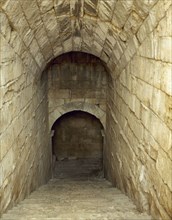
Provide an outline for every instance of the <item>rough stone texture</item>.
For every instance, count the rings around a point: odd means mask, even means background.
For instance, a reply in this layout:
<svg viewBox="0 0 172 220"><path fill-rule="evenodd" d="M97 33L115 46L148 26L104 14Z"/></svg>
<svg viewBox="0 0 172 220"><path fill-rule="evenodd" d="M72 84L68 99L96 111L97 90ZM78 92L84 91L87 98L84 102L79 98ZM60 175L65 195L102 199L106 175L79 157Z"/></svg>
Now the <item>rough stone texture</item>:
<svg viewBox="0 0 172 220"><path fill-rule="evenodd" d="M150 14L144 21L137 34L140 46L138 45L135 55L130 60L126 51L119 61L115 69L118 74L114 81L114 87L113 91L109 92L111 101L108 105L107 110L107 135L108 147L112 149L106 151L108 160L107 169L107 176L121 189L134 199L140 210L148 210L157 219L171 219L172 215L172 160L171 154L172 150L171 132L172 118L171 106L172 84L172 69L171 36L172 32L171 27L171 19L172 9L169 1L159 1L150 12ZM158 10L162 7L165 14L158 14Z"/></svg>
<svg viewBox="0 0 172 220"><path fill-rule="evenodd" d="M2 35L1 36L1 46L2 50L1 57L1 85L0 89L1 93L1 104L0 108L1 112L0 123L0 182L0 210L1 212L21 200L32 191L39 186L47 181L51 175L50 171L52 166L48 163L51 152L47 147L49 143L49 134L47 126L48 125L47 98L45 93L46 83L45 79L38 81L33 81L32 69L27 73L21 59L14 52Z"/></svg>
<svg viewBox="0 0 172 220"><path fill-rule="evenodd" d="M141 210L146 210L157 219L171 219L172 207L171 200L172 182L170 173L172 169L172 151L171 136L172 122L171 105L172 95L171 80L172 56L171 51L172 33L171 28L172 2L168 0L128 0L124 1L118 0L111 1L75 0L64 0L60 1L46 0L31 0L27 1L19 0L1 0L0 5L0 45L1 49L0 90L0 113L1 117L0 136L1 145L0 162L0 195L1 203L0 211L2 212L22 199L39 185L45 182L50 176L49 170L51 158L49 142L48 112L46 93L46 77L41 77L42 72L49 61L61 54L72 51L88 52L100 58L106 63L113 80L108 83L107 102L106 151L104 156L106 163L106 172L109 179L132 198ZM70 105L69 109L78 110L82 108ZM90 111L95 112L100 108L94 107ZM87 103L82 109L92 105ZM53 118L52 123L56 120Z"/></svg>
<svg viewBox="0 0 172 220"><path fill-rule="evenodd" d="M75 110L82 110L90 113L96 116L102 123L105 127L106 119L106 95L108 75L106 70L101 61L101 60L91 55L83 53L67 53L55 59L47 69L45 74L48 74L48 92L49 114L49 124L51 128L55 121L62 115L68 112Z"/></svg>
<svg viewBox="0 0 172 220"><path fill-rule="evenodd" d="M43 220L86 220L90 219L95 220L106 220L119 219L124 220L128 219L145 220L151 220L151 217L144 213L140 213L137 211L135 206L128 197L121 193L121 191L115 188L107 181L103 179L96 178L90 177L89 180L81 178L79 179L54 179L50 181L47 185L43 186L36 191L32 193L29 197L12 210L7 213L3 215L2 220L22 220L26 219Z"/></svg>

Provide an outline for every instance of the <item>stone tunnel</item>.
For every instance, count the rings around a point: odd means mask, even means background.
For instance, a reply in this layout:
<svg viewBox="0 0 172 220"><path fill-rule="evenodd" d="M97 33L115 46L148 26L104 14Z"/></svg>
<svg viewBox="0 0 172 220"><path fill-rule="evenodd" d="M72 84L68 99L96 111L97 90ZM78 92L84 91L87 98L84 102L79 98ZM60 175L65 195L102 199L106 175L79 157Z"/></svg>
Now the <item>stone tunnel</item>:
<svg viewBox="0 0 172 220"><path fill-rule="evenodd" d="M172 216L172 139L171 135L172 127L172 1L167 0L28 0L1 0L0 5L0 124L0 215L15 206L27 197L32 192L48 182L54 175L58 175L57 162L62 166L71 160L89 160L90 172L103 169L103 176L131 199L140 211L145 211L155 219L170 220Z"/></svg>

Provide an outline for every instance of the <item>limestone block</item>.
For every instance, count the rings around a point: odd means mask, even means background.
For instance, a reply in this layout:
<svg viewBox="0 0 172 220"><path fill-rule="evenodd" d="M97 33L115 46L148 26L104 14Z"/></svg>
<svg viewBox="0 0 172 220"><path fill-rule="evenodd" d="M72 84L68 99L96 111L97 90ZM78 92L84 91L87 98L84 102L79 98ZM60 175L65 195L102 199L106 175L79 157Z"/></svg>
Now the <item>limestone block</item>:
<svg viewBox="0 0 172 220"><path fill-rule="evenodd" d="M59 22L60 22L60 31L63 37L63 41L69 39L66 37L72 32L71 20L70 17L61 17L56 20ZM66 36L64 35L68 35Z"/></svg>
<svg viewBox="0 0 172 220"><path fill-rule="evenodd" d="M16 2L12 1L14 2L6 1L6 2L3 6L2 4L2 8L6 13L8 17L9 17L11 22L10 27L11 25L12 31L13 29L14 31L16 24L18 28L25 28L20 25L18 25L20 22L19 23L20 19L25 19L23 18L22 17L22 9L19 2L18 1Z"/></svg>
<svg viewBox="0 0 172 220"><path fill-rule="evenodd" d="M114 50L114 54L117 60L119 60L123 53L123 50L120 44L119 43L118 41L115 45Z"/></svg>
<svg viewBox="0 0 172 220"><path fill-rule="evenodd" d="M88 44L89 46L90 44L93 40L94 35L93 34L93 30L95 29L96 25L93 20L87 19L85 18L82 23L82 28L81 32L83 37L84 35L83 42L84 42Z"/></svg>
<svg viewBox="0 0 172 220"><path fill-rule="evenodd" d="M49 11L45 14L42 15L42 17L44 24L46 28L47 35L48 35L51 42L54 43L55 40L56 42L56 38L55 36L59 35L59 29L60 25L57 22L57 21L54 10L50 10L52 11Z"/></svg>
<svg viewBox="0 0 172 220"><path fill-rule="evenodd" d="M98 41L101 39L96 39L96 37L93 43L92 47L94 51L94 55L98 57L99 57L101 53L103 48L102 41Z"/></svg>
<svg viewBox="0 0 172 220"><path fill-rule="evenodd" d="M28 8L28 3L29 2L20 0L20 3L23 9L23 11L25 15L28 22L32 29L36 30L42 23L40 15L40 11L37 4L35 0L31 0L29 3L29 7Z"/></svg>
<svg viewBox="0 0 172 220"><path fill-rule="evenodd" d="M79 103L77 102L82 103L80 102L84 103L86 99L84 98L79 98L73 99L69 98L71 99L64 99L64 103L65 105L71 102L74 102ZM88 98L88 100L89 100L89 99Z"/></svg>
<svg viewBox="0 0 172 220"><path fill-rule="evenodd" d="M172 6L170 7L169 8L165 17L160 21L158 26L157 27L157 31L159 36L171 36L171 30L172 22L171 18L172 10Z"/></svg>
<svg viewBox="0 0 172 220"><path fill-rule="evenodd" d="M167 64L165 63L161 69L161 73L160 86L162 90L163 91L169 95L172 96L172 73L171 75L172 68L172 64Z"/></svg>
<svg viewBox="0 0 172 220"><path fill-rule="evenodd" d="M44 13L48 12L49 11L53 8L53 1L45 0L37 0L37 2L39 6L41 12Z"/></svg>
<svg viewBox="0 0 172 220"><path fill-rule="evenodd" d="M82 43L82 38L80 37L73 37L72 41L73 43L73 48L72 46L73 50L74 51L81 51Z"/></svg>
<svg viewBox="0 0 172 220"><path fill-rule="evenodd" d="M133 55L137 52L136 51L139 46L139 43L136 37L134 36L128 40L127 43L128 45L126 50L125 53L129 53L128 54L130 58L134 56Z"/></svg>
<svg viewBox="0 0 172 220"><path fill-rule="evenodd" d="M124 25L131 11L132 5L133 5L133 1L132 0L130 1L118 1L115 6L115 8L112 19L112 24L117 27L120 28L122 28Z"/></svg>
<svg viewBox="0 0 172 220"><path fill-rule="evenodd" d="M172 45L172 37L161 37L159 42L160 46L159 44L160 48L160 55L159 59L165 62L172 62L172 49L171 51Z"/></svg>
<svg viewBox="0 0 172 220"><path fill-rule="evenodd" d="M131 106L130 102L132 102L132 98L130 92L128 91L129 90L124 87L120 87L122 88L121 95L122 98L127 105Z"/></svg>
<svg viewBox="0 0 172 220"><path fill-rule="evenodd" d="M129 52L128 48L122 56L119 63L119 68L121 72L123 69L124 69L131 59Z"/></svg>
<svg viewBox="0 0 172 220"><path fill-rule="evenodd" d="M135 69L132 73L132 74L146 82L151 85L153 85L157 87L158 89L159 85L159 81L158 81L160 76L159 71L160 66L159 62L157 62L153 60L141 57L137 57L133 63L134 67L135 65ZM145 68L145 66L149 66L149 68Z"/></svg>
<svg viewBox="0 0 172 220"><path fill-rule="evenodd" d="M151 123L151 112L149 108L145 105L142 103L141 104L141 120L143 125L150 131Z"/></svg>
<svg viewBox="0 0 172 220"><path fill-rule="evenodd" d="M61 44L61 42L60 44L58 40L57 43L53 43L56 45L53 45L53 51L54 57L58 57L57 56L62 54L63 52L63 48ZM59 39L60 39L60 38L59 37Z"/></svg>
<svg viewBox="0 0 172 220"><path fill-rule="evenodd" d="M71 91L68 89L60 89L56 95L56 98L65 99L66 98L70 98L71 96Z"/></svg>
<svg viewBox="0 0 172 220"><path fill-rule="evenodd" d="M154 9L150 11L148 16L145 21L143 25L144 25L147 33L148 34L152 31L153 31L156 26L157 26L158 22L159 18L158 20L157 11L159 15L160 14L159 11L160 11L163 15L162 10L155 11L157 10L154 8L152 8Z"/></svg>
<svg viewBox="0 0 172 220"><path fill-rule="evenodd" d="M136 9L140 16L144 19L149 12L152 7L158 2L158 0L144 1L135 0L134 3L134 5Z"/></svg>
<svg viewBox="0 0 172 220"><path fill-rule="evenodd" d="M101 104L100 106L99 104L100 109L106 113L106 105L105 104Z"/></svg>
<svg viewBox="0 0 172 220"><path fill-rule="evenodd" d="M103 46L102 51L100 58L102 60L106 63L108 63L109 59L110 59L108 55L106 54L110 54L108 52L104 50L106 48L104 47Z"/></svg>
<svg viewBox="0 0 172 220"><path fill-rule="evenodd" d="M43 48L47 43L48 42L49 42L45 29L43 25L41 25L36 29L35 34L35 38L37 39L37 43L38 42L40 47Z"/></svg>
<svg viewBox="0 0 172 220"><path fill-rule="evenodd" d="M141 105L141 104L138 98L134 95L135 96L131 95L130 97L131 97L129 100L129 105L130 109L134 112L138 119L140 119Z"/></svg>
<svg viewBox="0 0 172 220"><path fill-rule="evenodd" d="M14 57L12 64L12 68L11 68L13 72L13 74L16 79L15 81L18 81L19 77L21 77L24 71L24 67L23 63L22 63L20 58L19 57L15 55L15 59Z"/></svg>
<svg viewBox="0 0 172 220"><path fill-rule="evenodd" d="M41 68L42 63L45 61L43 55L42 56L41 51L37 42L34 38L30 45L30 51L33 56L34 56L36 61Z"/></svg>
<svg viewBox="0 0 172 220"><path fill-rule="evenodd" d="M11 201L12 197L12 195L11 197L12 193L10 189L12 188L12 178L10 175L4 182L1 189L2 189L3 193L2 192L2 197L4 200L4 204L3 202L1 206L2 210L6 210Z"/></svg>
<svg viewBox="0 0 172 220"><path fill-rule="evenodd" d="M161 203L160 201L161 205L165 204L165 210L167 211L166 216L168 212L169 217L171 215L172 211L171 203L171 199L172 193L168 187L169 186L163 186L165 187L161 187L160 192L160 197L162 201Z"/></svg>
<svg viewBox="0 0 172 220"><path fill-rule="evenodd" d="M168 22L170 22L169 20L171 15L169 15L171 3L170 1L166 0L164 1L158 1L157 4L155 4L146 20L150 23L149 21L151 21L152 25L152 30L156 27L157 29L157 23L159 27L160 24L164 24L164 28L168 26L165 26L171 24ZM163 32L167 34L169 30L167 29ZM164 35L167 36L171 36L169 35ZM168 14L169 16L167 17ZM167 24L166 22L167 20ZM160 32L159 34L161 34ZM163 36L163 33L162 34Z"/></svg>
<svg viewBox="0 0 172 220"><path fill-rule="evenodd" d="M17 32L13 31L14 32L11 32L10 44L13 49L14 49L15 53L19 55L19 57L21 57L23 53L27 50L26 46Z"/></svg>
<svg viewBox="0 0 172 220"><path fill-rule="evenodd" d="M96 38L100 38L100 41L104 42L105 41L108 30L108 25L103 22L98 22L97 25L96 29L94 31L94 37Z"/></svg>
<svg viewBox="0 0 172 220"><path fill-rule="evenodd" d="M117 1L116 0L112 1L108 1L100 0L99 3L98 8L98 12L100 19L104 20L105 21L110 21L112 17L113 13L113 10Z"/></svg>
<svg viewBox="0 0 172 220"><path fill-rule="evenodd" d="M54 6L56 14L56 16L69 15L70 15L70 1L66 0L62 0L58 1L60 0L55 0L54 2Z"/></svg>
<svg viewBox="0 0 172 220"><path fill-rule="evenodd" d="M64 52L68 52L73 51L72 37L71 33L70 32L67 38L67 40L63 41L62 45L63 47Z"/></svg>
<svg viewBox="0 0 172 220"><path fill-rule="evenodd" d="M125 24L124 29L127 33L127 35L128 35L132 36L130 35L135 34L143 21L141 17L134 11L132 11L128 19ZM129 33L130 32L132 33Z"/></svg>
<svg viewBox="0 0 172 220"><path fill-rule="evenodd" d="M55 109L56 108L59 106L60 106L64 104L66 99L53 99L53 96L50 100L49 98L48 105L49 103L49 108L51 108L51 107Z"/></svg>
<svg viewBox="0 0 172 220"><path fill-rule="evenodd" d="M121 83L124 84L122 85L126 87L127 81L126 83L127 79L126 81L126 74L127 76L126 71L125 69L121 72L120 77L121 78L119 78Z"/></svg>
<svg viewBox="0 0 172 220"><path fill-rule="evenodd" d="M110 57L110 53L111 54L115 44L116 44L117 36L115 31L113 32L112 33L111 29L108 29L107 35L105 41L104 46L104 50L106 51L108 52L106 52L109 57Z"/></svg>
<svg viewBox="0 0 172 220"><path fill-rule="evenodd" d="M157 142L158 142L165 152L169 152L168 151L171 147L171 131L164 122L161 121L156 115L152 113L151 115L150 132Z"/></svg>
<svg viewBox="0 0 172 220"><path fill-rule="evenodd" d="M137 97L141 102L147 106L150 106L151 102L152 102L153 88L152 86L148 84L143 81L139 80L137 80L136 89L136 95Z"/></svg>
<svg viewBox="0 0 172 220"><path fill-rule="evenodd" d="M157 160L158 152L158 151L160 147L158 143L156 141L152 136L149 131L150 130L145 129L144 132L144 140L145 144L144 145L147 152L149 156L155 160Z"/></svg>
<svg viewBox="0 0 172 220"><path fill-rule="evenodd" d="M76 17L79 18L83 17L84 11L84 1L82 0L83 1L77 0L73 0L75 1L70 1L70 5L71 15Z"/></svg>
<svg viewBox="0 0 172 220"><path fill-rule="evenodd" d="M5 158L4 157L11 147L13 142L13 137L10 136L12 135L8 132L12 131L12 129L9 129L9 131L2 134L1 137L1 158Z"/></svg>
<svg viewBox="0 0 172 220"><path fill-rule="evenodd" d="M3 176L2 169L2 165L0 163L0 176L2 177ZM1 177L0 180L0 188L1 190L2 188L2 184L3 182ZM2 193L0 189L0 197L1 198L2 197ZM0 156L0 158L1 158L1 157Z"/></svg>
<svg viewBox="0 0 172 220"><path fill-rule="evenodd" d="M167 108L166 99L167 99L166 94L162 92L162 91L155 88L153 89L153 93L151 107L155 113L161 117L163 121L164 119L165 121L166 115L167 111L168 112Z"/></svg>
<svg viewBox="0 0 172 220"><path fill-rule="evenodd" d="M8 152L4 158L3 158L1 162L2 170L2 175L3 173L2 177L3 182L8 176L10 174L13 172L13 151L11 147Z"/></svg>
<svg viewBox="0 0 172 220"><path fill-rule="evenodd" d="M1 97L3 97L3 99L1 99L1 105L3 105L9 102L10 102L14 95L15 90L14 89L14 82L10 83L9 82L8 86L5 86L1 88Z"/></svg>
<svg viewBox="0 0 172 220"><path fill-rule="evenodd" d="M129 63L126 67L126 76L125 74L126 78L126 84L125 84L128 90L131 92L132 86L132 81L131 68L131 63Z"/></svg>
<svg viewBox="0 0 172 220"><path fill-rule="evenodd" d="M1 69L0 73L1 79L1 85L4 86L6 85L7 86L8 82L9 84L11 80L13 83L14 79L14 74L11 69L12 69L11 66L12 65L7 64L9 65L1 65ZM1 74L4 73L10 73L9 75L5 74ZM6 88L8 87L3 87ZM3 100L2 98L1 101Z"/></svg>
<svg viewBox="0 0 172 220"><path fill-rule="evenodd" d="M172 175L171 177L170 173L172 169L172 162L168 156L164 151L160 150L158 152L158 156L156 164L156 167L159 173L165 184L167 184L170 190L172 191Z"/></svg>
<svg viewBox="0 0 172 220"><path fill-rule="evenodd" d="M133 113L128 114L128 117L127 117L129 125L131 128L133 132L139 141L140 142L143 140L144 130L143 126L140 121L139 121Z"/></svg>
<svg viewBox="0 0 172 220"><path fill-rule="evenodd" d="M147 35L147 31L145 26L146 25L142 24L137 33L137 38L138 38L140 43L142 43L145 39Z"/></svg>
<svg viewBox="0 0 172 220"><path fill-rule="evenodd" d="M67 103L63 106L62 107L63 112L62 113L73 111L74 109L77 110L83 110L84 106L84 103L82 102L69 102L71 103Z"/></svg>
<svg viewBox="0 0 172 220"><path fill-rule="evenodd" d="M85 0L84 3L84 13L88 15L95 16L97 16L97 10L98 0Z"/></svg>
<svg viewBox="0 0 172 220"><path fill-rule="evenodd" d="M28 48L31 43L34 37L34 33L31 29L27 29L27 31L25 28L25 33L21 34L23 35L23 40L26 46L27 46Z"/></svg>
<svg viewBox="0 0 172 220"><path fill-rule="evenodd" d="M172 54L171 50L172 44L171 46L172 38L170 37L159 37L157 32L155 31L152 33L151 33L149 37L147 37L139 49L140 54L145 57L147 57L153 59L161 60L167 62L171 62L172 60Z"/></svg>
<svg viewBox="0 0 172 220"><path fill-rule="evenodd" d="M150 37L145 38L145 40L144 40L139 48L139 54L144 57L155 59L155 57L157 57L158 52L159 54L158 43L158 39L156 35L157 34L152 33L148 36Z"/></svg>
<svg viewBox="0 0 172 220"><path fill-rule="evenodd" d="M12 32L12 27L11 27L7 17L6 14L4 14L1 10L0 15L1 24L0 29L0 33L6 38L7 42L10 40L11 30Z"/></svg>
<svg viewBox="0 0 172 220"><path fill-rule="evenodd" d="M0 38L1 54L1 59L0 61L2 66L2 64L4 65L8 65L9 62L9 65L11 61L12 62L15 56L13 51L12 49L6 40L1 33Z"/></svg>
<svg viewBox="0 0 172 220"><path fill-rule="evenodd" d="M38 72L39 68L39 67L34 58L33 58L28 50L26 50L22 55L21 60L22 58L22 63L24 64L23 67L26 66L24 67L28 70L26 71L30 71L33 73L31 74L36 74Z"/></svg>

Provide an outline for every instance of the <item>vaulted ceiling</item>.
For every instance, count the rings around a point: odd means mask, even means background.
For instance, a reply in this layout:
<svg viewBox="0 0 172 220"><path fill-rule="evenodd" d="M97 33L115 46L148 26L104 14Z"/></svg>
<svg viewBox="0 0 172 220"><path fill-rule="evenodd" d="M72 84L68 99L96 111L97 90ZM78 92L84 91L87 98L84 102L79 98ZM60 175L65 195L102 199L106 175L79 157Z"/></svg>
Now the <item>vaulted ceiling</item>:
<svg viewBox="0 0 172 220"><path fill-rule="evenodd" d="M149 16L150 9L156 4L158 0L1 0L1 33L5 39L9 42L19 56L24 60L33 59L31 63L35 62L37 67L42 70L49 61L61 54L71 51L79 51L91 53L101 58L112 71L123 55L125 60L126 58L134 54L143 37L142 34L141 26L144 20ZM129 46L132 47L127 51Z"/></svg>

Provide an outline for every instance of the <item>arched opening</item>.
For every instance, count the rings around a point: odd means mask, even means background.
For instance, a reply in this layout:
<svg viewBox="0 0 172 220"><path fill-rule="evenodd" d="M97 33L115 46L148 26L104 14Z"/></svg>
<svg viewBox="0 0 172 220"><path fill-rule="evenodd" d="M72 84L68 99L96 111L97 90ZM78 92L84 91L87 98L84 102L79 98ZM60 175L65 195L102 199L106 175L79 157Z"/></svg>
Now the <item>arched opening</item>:
<svg viewBox="0 0 172 220"><path fill-rule="evenodd" d="M33 0L28 1L18 0L14 1L6 0L1 0L0 6L1 28L0 40L1 54L0 107L1 124L0 129L0 143L1 147L0 158L0 214L26 197L29 193L48 181L51 175L51 163L50 130L48 126L53 124L56 119L70 109L80 110L89 108L89 104L95 105L100 119L105 125L106 147L104 153L104 160L108 179L125 192L132 198L140 209L149 211L155 219L172 219L172 209L170 196L172 191L171 166L171 115L171 98L172 94L171 85L171 70L172 66L171 45L171 16L172 12L171 1L154 0L150 1L142 0L111 1L97 0L86 0L82 1L74 0L63 1ZM54 58L70 51L87 52L100 58L109 68L113 86L107 81L102 80L105 75L101 63L89 56L78 54L78 56L69 54L62 59L62 63L57 62L51 63ZM41 75L44 68L50 62L50 73Z"/></svg>
<svg viewBox="0 0 172 220"><path fill-rule="evenodd" d="M92 115L86 112L80 111L73 111L63 115L58 119L56 121L52 127L52 143L53 165L53 177L63 178L86 177L93 176L102 175L103 165L103 127L99 119Z"/></svg>
<svg viewBox="0 0 172 220"><path fill-rule="evenodd" d="M108 107L107 99L109 95L112 88L112 79L107 67L103 61L99 58L87 53L79 52L70 52L59 56L50 62L46 69L44 73L47 77L48 110L49 120L49 128L55 130L54 127L56 123L55 121L59 122L60 118L63 118L66 113L73 112L72 114L76 111L82 112L86 112L97 118L97 119L101 125L101 130L105 130L101 135L101 142L103 142L102 134L106 139L106 126L107 128L106 120L108 113L107 109ZM75 155L64 157L63 155L61 159L55 156L54 149L53 150L54 155L52 168L54 177L59 176L60 168L61 165L62 169L69 164L68 166L72 167L74 162L76 167L86 166L76 171L80 172L80 176L84 175L84 170L88 164L92 164L96 161L88 157L87 160L83 157L78 159ZM94 165L91 166L85 171L87 176L99 173L103 166L98 162L95 169ZM104 167L106 177L108 177L107 172L108 164L105 160ZM107 159L107 149L100 153ZM59 139L64 135L60 134ZM83 145L85 140L83 140L81 145ZM62 178L65 175L63 175L61 171ZM83 154L87 155L86 151ZM97 169L97 171L93 172L92 171ZM90 162L88 163L88 159Z"/></svg>

